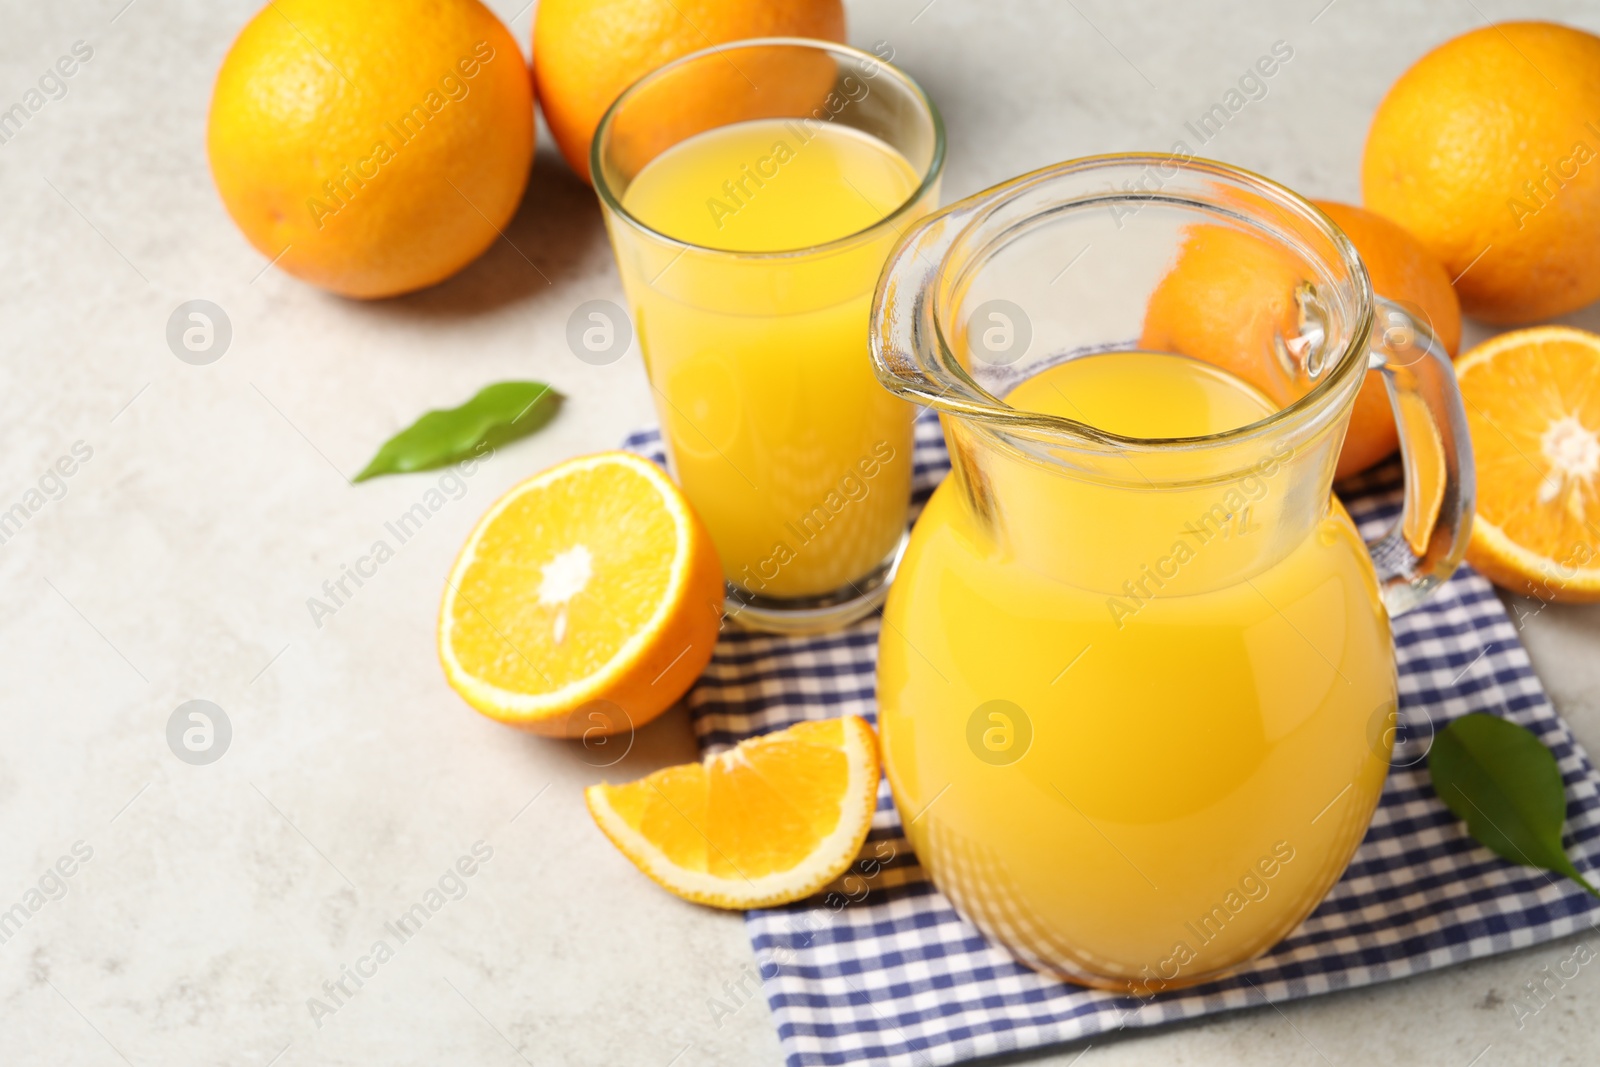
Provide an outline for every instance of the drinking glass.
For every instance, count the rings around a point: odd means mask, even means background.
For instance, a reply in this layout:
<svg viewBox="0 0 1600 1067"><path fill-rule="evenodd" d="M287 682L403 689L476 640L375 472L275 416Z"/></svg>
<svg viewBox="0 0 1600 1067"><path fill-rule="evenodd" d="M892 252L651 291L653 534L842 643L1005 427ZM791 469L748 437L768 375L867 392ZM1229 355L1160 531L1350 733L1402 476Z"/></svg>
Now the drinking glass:
<svg viewBox="0 0 1600 1067"><path fill-rule="evenodd" d="M621 95L597 127L590 165L654 393L671 471L710 533L724 566L731 615L752 628L796 632L836 628L881 604L905 535L911 483L913 406L877 386L867 349L869 307L879 271L902 232L936 205L944 154L943 126L931 101L908 76L869 53L820 40L773 38L739 42L688 55L644 77ZM869 136L904 158L918 179L902 202L872 205L876 222L856 232L811 245L748 252L677 239L629 208L629 188L653 159L699 135L755 120L777 120L786 151L801 153L830 126ZM791 176L766 156L706 174L703 183L683 190L684 201L734 212ZM843 168L836 181L867 188L863 179Z"/></svg>

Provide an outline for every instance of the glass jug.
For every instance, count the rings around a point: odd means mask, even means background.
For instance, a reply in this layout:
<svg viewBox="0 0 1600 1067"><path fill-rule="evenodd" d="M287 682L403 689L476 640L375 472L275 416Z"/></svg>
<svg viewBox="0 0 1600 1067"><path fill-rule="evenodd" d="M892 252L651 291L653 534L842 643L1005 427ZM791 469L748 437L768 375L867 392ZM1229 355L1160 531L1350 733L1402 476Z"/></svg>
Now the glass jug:
<svg viewBox="0 0 1600 1067"><path fill-rule="evenodd" d="M953 468L916 523L885 608L878 664L879 727L887 772L907 832L925 869L965 916L1031 966L1080 983L1143 994L1209 980L1272 947L1312 910L1342 873L1364 834L1387 775L1398 691L1389 616L1414 606L1460 563L1474 510L1471 448L1449 358L1405 309L1376 298L1355 248L1326 216L1286 188L1221 163L1125 154L1074 161L1028 174L934 214L910 230L884 269L873 310L871 347L878 379L895 394L939 411ZM1079 356L1154 348L1215 360L1218 354L1184 350L1183 336L1216 337L1219 323L1237 348L1222 355L1273 403L1237 429L1197 435L1120 436L1065 416L1007 405L1014 388ZM1382 372L1401 433L1408 496L1395 530L1367 546L1331 492L1333 472L1355 398L1369 368ZM1224 250L1193 284L1192 320L1151 341L1157 308L1198 242ZM1227 276L1252 255L1276 265L1243 277L1289 279L1257 305L1227 301ZM1137 409L1141 378L1119 383Z"/></svg>

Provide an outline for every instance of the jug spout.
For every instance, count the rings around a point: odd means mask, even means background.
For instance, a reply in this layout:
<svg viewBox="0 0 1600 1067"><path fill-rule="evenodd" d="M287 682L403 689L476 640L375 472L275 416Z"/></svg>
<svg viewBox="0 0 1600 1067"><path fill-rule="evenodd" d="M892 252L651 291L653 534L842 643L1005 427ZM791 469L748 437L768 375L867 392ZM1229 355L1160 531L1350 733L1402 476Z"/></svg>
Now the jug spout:
<svg viewBox="0 0 1600 1067"><path fill-rule="evenodd" d="M937 342L932 295L944 265L944 259L964 226L992 194L983 193L947 207L922 220L902 238L881 275L872 308L869 347L875 372L883 387L920 406L935 406L942 410L963 410L966 404L975 404L973 415L984 407L986 398L967 395L954 368L942 365L938 358L948 350Z"/></svg>

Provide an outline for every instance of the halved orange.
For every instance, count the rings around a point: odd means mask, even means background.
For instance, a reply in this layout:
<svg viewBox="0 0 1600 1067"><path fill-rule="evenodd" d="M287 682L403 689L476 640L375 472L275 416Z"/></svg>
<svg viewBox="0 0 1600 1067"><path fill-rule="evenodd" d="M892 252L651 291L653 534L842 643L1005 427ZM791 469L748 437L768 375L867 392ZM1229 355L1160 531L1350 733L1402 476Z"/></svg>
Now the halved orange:
<svg viewBox="0 0 1600 1067"><path fill-rule="evenodd" d="M876 805L880 766L875 734L863 718L848 716L838 719L804 722L774 733L750 739L703 762L668 767L633 783L589 786L584 796L600 830L644 873L676 896L698 903L734 909L774 906L805 898L840 876L855 860L866 837Z"/></svg>
<svg viewBox="0 0 1600 1067"><path fill-rule="evenodd" d="M1477 468L1477 512L1466 559L1482 573L1510 591L1547 600L1600 601L1600 335L1565 327L1539 327L1506 333L1477 346L1458 361L1456 369L1467 413Z"/></svg>
<svg viewBox="0 0 1600 1067"><path fill-rule="evenodd" d="M438 628L439 652L448 682L477 710L504 723L546 734L574 736L616 732L646 723L674 704L709 662L720 625L724 588L721 566L707 532L675 485L657 465L630 453L608 452L568 460L512 487L479 521L458 556L445 586Z"/></svg>

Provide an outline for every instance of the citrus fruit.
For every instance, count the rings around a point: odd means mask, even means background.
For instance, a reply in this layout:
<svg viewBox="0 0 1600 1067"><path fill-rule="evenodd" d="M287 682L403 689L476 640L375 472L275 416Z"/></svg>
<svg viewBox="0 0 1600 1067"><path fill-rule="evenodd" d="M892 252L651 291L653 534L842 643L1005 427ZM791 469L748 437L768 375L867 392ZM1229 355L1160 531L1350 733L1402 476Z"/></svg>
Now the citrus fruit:
<svg viewBox="0 0 1600 1067"><path fill-rule="evenodd" d="M1147 305L1140 344L1146 350L1182 354L1228 370L1259 389L1281 407L1290 403L1305 392L1295 370L1280 351L1282 341L1300 335L1297 291L1306 278L1306 268L1286 249L1249 232L1211 223L1187 226L1171 268L1153 290Z"/></svg>
<svg viewBox="0 0 1600 1067"><path fill-rule="evenodd" d="M669 767L632 783L591 785L584 794L592 817L615 846L646 875L671 892L693 902L726 908L770 907L808 897L842 874L857 858L875 813L880 760L872 727L857 716L803 722L777 732L749 739L702 762Z"/></svg>
<svg viewBox="0 0 1600 1067"><path fill-rule="evenodd" d="M439 618L438 645L447 680L468 703L493 719L540 733L571 737L613 733L646 723L674 704L709 662L720 624L724 589L722 570L708 535L675 485L655 464L629 453L607 452L569 460L517 484L494 504L472 530L448 577Z"/></svg>
<svg viewBox="0 0 1600 1067"><path fill-rule="evenodd" d="M1546 22L1509 22L1478 29L1448 41L1422 58L1396 81L1378 107L1367 137L1362 167L1363 203L1407 228L1440 260L1454 282L1465 313L1491 322L1511 323L1564 314L1600 298L1600 156L1600 38L1576 29Z"/></svg>
<svg viewBox="0 0 1600 1067"><path fill-rule="evenodd" d="M347 296L376 299L443 281L484 251L514 214L523 192L533 155L532 87L521 51L502 23L477 0L358 0L337 4L303 0L274 0L248 23L230 48L217 77L209 114L208 149L214 181L230 215L256 249L295 277Z"/></svg>
<svg viewBox="0 0 1600 1067"><path fill-rule="evenodd" d="M1547 600L1600 601L1600 335L1563 327L1540 327L1506 333L1477 346L1458 360L1457 372L1468 420L1477 470L1477 512L1467 553L1468 561L1493 581L1511 591Z"/></svg>
<svg viewBox="0 0 1600 1067"><path fill-rule="evenodd" d="M808 117L816 122L828 121L851 100L864 100L870 89L866 81L841 73L839 61L829 52L814 46L737 42L678 64L642 81L611 114L608 134L605 119L593 136L607 139L601 164L617 192L661 152L693 136L730 125L761 119ZM591 169L598 153L590 147ZM837 83L843 91L830 96Z"/></svg>
<svg viewBox="0 0 1600 1067"><path fill-rule="evenodd" d="M1458 350L1461 334L1461 317L1458 299L1442 266L1414 237L1390 220L1358 207L1327 201L1313 201L1346 233L1366 264L1375 293L1397 303L1429 329L1452 358ZM1399 444L1393 413L1380 371L1368 371L1356 400L1335 474L1336 480L1358 472L1391 454ZM1380 317L1379 328L1387 326Z"/></svg>
<svg viewBox="0 0 1600 1067"><path fill-rule="evenodd" d="M673 0L541 0L534 15L533 68L540 103L553 137L571 168L588 180L590 142L605 111L624 89L646 74L681 56L712 46L754 37L804 37L844 41L845 21L841 0ZM761 117L738 109L754 87L783 94L793 60L772 59L779 67L770 78L728 62L725 66L699 68L691 83L674 85L672 93L653 103L660 115L639 118L639 124L675 129L687 122L703 130L717 115L725 119ZM782 113L769 107L767 115Z"/></svg>

